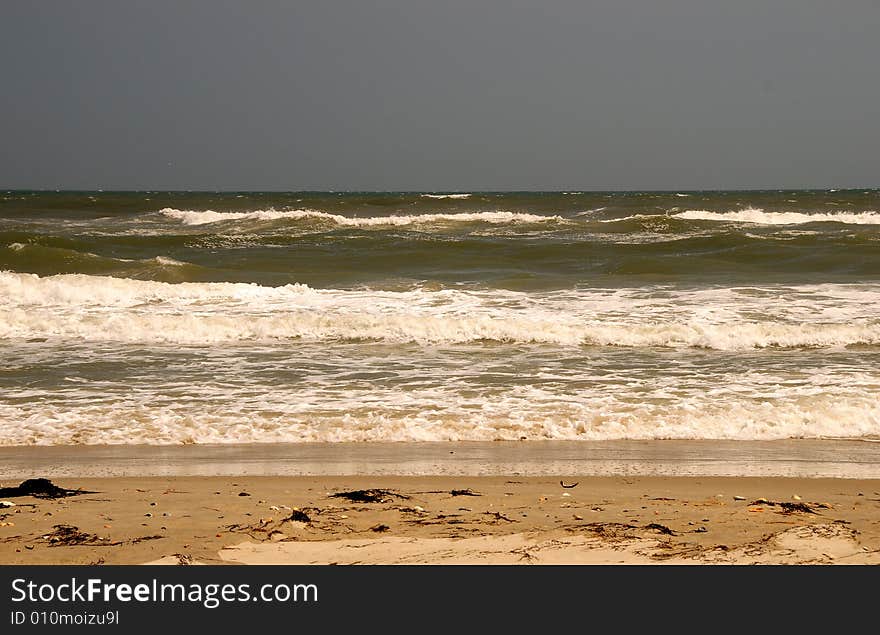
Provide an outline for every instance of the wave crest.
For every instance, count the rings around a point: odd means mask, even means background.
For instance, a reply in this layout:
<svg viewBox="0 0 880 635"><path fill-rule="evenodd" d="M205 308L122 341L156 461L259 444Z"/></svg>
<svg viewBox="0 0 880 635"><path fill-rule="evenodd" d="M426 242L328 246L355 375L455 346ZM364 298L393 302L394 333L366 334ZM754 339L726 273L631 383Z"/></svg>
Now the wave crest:
<svg viewBox="0 0 880 635"><path fill-rule="evenodd" d="M880 213L869 211L859 213L841 212L819 213L781 212L766 212L759 208L746 208L741 210L725 212L713 212L702 210L689 210L671 215L677 218L689 220L702 220L726 222L735 222L770 225L787 225L826 222L865 225L880 225Z"/></svg>
<svg viewBox="0 0 880 635"><path fill-rule="evenodd" d="M544 295L498 291L435 290L391 291L315 289L299 284L271 287L241 283L169 283L84 275L39 276L0 271L0 339L59 337L87 340L198 345L242 341L377 341L429 345L486 342L551 344L564 346L693 347L721 350L740 350L753 348L830 347L880 344L880 322L868 307L877 300L877 288L842 289L760 290L737 294L736 290L674 291L638 295L626 290L588 290L566 294Z"/></svg>
<svg viewBox="0 0 880 635"><path fill-rule="evenodd" d="M396 215L358 218L311 210L258 210L246 212L218 212L210 210L200 211L165 208L159 212L168 217L177 219L188 225L200 225L223 222L248 220L255 221L271 221L280 219L325 221L341 226L361 227L382 226L402 226L437 223L476 223L503 224L526 223L559 222L563 220L560 216L550 216L504 211L443 214Z"/></svg>

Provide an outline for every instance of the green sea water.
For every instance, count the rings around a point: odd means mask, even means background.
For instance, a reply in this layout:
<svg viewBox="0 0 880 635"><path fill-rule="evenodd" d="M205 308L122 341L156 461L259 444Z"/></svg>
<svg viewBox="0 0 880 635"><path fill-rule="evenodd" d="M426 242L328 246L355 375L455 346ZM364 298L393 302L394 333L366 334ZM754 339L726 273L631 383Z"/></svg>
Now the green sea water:
<svg viewBox="0 0 880 635"><path fill-rule="evenodd" d="M537 439L871 437L880 434L880 190L804 191L669 192L357 193L311 192L0 192L0 444L293 442L363 440Z"/></svg>

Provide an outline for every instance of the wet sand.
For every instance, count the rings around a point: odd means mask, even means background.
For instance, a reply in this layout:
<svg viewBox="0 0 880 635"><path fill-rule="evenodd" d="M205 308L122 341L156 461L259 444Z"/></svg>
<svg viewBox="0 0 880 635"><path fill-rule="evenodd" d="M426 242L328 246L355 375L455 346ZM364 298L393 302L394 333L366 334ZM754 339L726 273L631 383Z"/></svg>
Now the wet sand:
<svg viewBox="0 0 880 635"><path fill-rule="evenodd" d="M469 476L574 474L602 476L619 475L686 476L763 476L851 478L880 478L880 443L867 440L793 439L768 441L670 440L479 442L333 443L188 445L166 446L129 445L81 446L28 446L0 447L0 481L38 477L163 476L199 476L420 475L465 475Z"/></svg>
<svg viewBox="0 0 880 635"><path fill-rule="evenodd" d="M478 563L517 564L540 563L880 563L880 479L676 476L593 476L575 473L562 476L485 476L436 474L425 476L354 475L264 476L63 477L52 480L61 487L92 492L62 498L0 497L16 506L0 509L0 564L165 563L169 564L302 563ZM3 478L2 487L15 486L20 479ZM346 492L372 490L349 499Z"/></svg>

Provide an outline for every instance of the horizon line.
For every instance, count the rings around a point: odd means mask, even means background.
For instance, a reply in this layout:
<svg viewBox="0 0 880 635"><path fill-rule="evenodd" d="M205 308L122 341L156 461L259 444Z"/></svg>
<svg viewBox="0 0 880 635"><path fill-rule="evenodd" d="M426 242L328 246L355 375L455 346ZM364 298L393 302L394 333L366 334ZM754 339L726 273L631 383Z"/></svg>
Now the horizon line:
<svg viewBox="0 0 880 635"><path fill-rule="evenodd" d="M758 192L814 191L834 192L839 191L880 190L880 184L871 186L825 187L745 187L723 188L671 188L667 189L635 188L603 189L581 188L547 189L315 189L311 188L299 189L205 189L199 188L187 189L139 188L134 189L100 188L91 189L81 188L38 188L0 187L4 192L75 193L85 192L92 193L314 193L337 194L512 194L521 193L574 194L629 193L683 193Z"/></svg>

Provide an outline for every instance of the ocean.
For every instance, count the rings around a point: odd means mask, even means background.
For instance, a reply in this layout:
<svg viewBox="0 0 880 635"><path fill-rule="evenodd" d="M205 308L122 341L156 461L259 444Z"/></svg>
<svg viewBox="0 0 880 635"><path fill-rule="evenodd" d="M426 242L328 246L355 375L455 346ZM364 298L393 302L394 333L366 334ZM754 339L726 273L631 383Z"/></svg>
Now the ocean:
<svg viewBox="0 0 880 635"><path fill-rule="evenodd" d="M485 441L707 439L880 438L880 190L715 192L353 193L313 192L0 192L0 445L145 444L237 444L366 441Z"/></svg>

